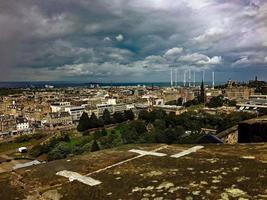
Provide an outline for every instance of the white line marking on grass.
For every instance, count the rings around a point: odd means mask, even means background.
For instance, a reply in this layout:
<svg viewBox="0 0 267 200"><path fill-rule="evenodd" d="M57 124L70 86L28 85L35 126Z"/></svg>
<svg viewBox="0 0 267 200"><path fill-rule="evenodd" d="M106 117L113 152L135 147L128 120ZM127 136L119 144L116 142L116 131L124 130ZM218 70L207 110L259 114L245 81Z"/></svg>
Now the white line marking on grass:
<svg viewBox="0 0 267 200"><path fill-rule="evenodd" d="M171 156L171 157L176 158L177 158L190 154L199 150L200 149L205 148L202 146L195 146L193 147L188 149L176 154L172 155Z"/></svg>
<svg viewBox="0 0 267 200"><path fill-rule="evenodd" d="M68 178L71 183L74 179L75 180L79 181L90 186L93 186L101 184L101 181L100 181L87 176L89 176L93 174L96 174L109 169L123 164L128 162L142 157L146 155L145 154L141 154L141 155L136 156L122 161L106 167L104 168L102 168L93 172L87 173L89 174L83 175L79 174L79 173L66 170L63 170L56 173L56 175L62 176ZM151 151L150 152L150 153L154 153L157 151L164 149L168 147L169 146L165 145ZM63 184L60 184L56 186L58 187L62 185Z"/></svg>
<svg viewBox="0 0 267 200"><path fill-rule="evenodd" d="M130 149L132 150L129 150L129 152L137 153L141 155L145 155L143 156L147 155L158 156L160 157L165 156L167 155L163 153L154 152L150 151L146 151L134 149Z"/></svg>
<svg viewBox="0 0 267 200"><path fill-rule="evenodd" d="M55 174L61 176L68 178L71 183L72 181L76 180L90 186L93 186L101 184L101 182L97 180L90 177L87 177L80 174L79 173L65 170L61 171L60 171Z"/></svg>
<svg viewBox="0 0 267 200"><path fill-rule="evenodd" d="M143 154L140 155L136 156L122 161L106 167L93 172L91 172L85 175L86 176L90 176L90 175L98 173L114 167L118 166L133 160L146 156ZM162 146L150 152L155 152L166 148L169 146L165 145L163 146Z"/></svg>

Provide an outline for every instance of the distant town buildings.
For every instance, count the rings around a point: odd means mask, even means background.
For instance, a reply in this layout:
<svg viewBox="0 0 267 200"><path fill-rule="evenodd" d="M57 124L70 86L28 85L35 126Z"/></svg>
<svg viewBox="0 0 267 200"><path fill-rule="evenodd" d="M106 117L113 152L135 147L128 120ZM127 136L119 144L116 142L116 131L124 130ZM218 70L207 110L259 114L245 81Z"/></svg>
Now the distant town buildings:
<svg viewBox="0 0 267 200"><path fill-rule="evenodd" d="M222 87L206 86L196 86L194 82L190 86L183 87L179 86L175 83L172 87L160 87L152 85L150 86L140 86L100 87L68 88L55 88L48 86L44 89L39 89L34 91L30 89L25 90L21 93L17 94L2 96L0 99L0 135L9 135L18 133L20 134L27 133L32 130L46 128L62 128L74 126L79 120L83 112L87 112L90 117L93 113L98 117L102 117L105 110L108 110L112 116L116 112L123 112L131 109L137 115L140 110L163 109L168 113L172 112L178 115L188 110L182 104L195 99L203 97L206 104L214 97L221 95L226 99L237 101L237 108L244 111L251 110L255 111L259 108L263 107L267 107L267 95L258 94L258 85L263 83L257 80L249 82L253 87L236 83L235 81L229 80L226 85ZM220 112L230 113L234 111L236 107L231 107L209 108L205 107L201 111L213 114ZM170 105L166 105L167 102L175 102L180 104ZM264 91L264 85L261 90Z"/></svg>

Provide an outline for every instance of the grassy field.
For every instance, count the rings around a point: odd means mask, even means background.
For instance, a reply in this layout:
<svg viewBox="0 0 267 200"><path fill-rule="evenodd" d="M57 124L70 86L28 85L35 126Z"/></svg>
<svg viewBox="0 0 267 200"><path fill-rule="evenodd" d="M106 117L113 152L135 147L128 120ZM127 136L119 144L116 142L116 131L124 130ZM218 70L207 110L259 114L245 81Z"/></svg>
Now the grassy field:
<svg viewBox="0 0 267 200"><path fill-rule="evenodd" d="M15 150L20 147L27 146L25 147L33 145L34 141L27 141L29 142L16 143L12 142L8 143L4 143L0 144L0 153L7 151L14 150Z"/></svg>

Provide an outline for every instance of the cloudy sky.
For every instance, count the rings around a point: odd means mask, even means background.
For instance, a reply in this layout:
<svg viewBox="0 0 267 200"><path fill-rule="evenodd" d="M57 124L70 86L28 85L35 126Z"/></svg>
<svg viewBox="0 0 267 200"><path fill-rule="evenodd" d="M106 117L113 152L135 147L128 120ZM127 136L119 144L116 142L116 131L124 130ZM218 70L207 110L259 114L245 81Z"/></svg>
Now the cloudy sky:
<svg viewBox="0 0 267 200"><path fill-rule="evenodd" d="M165 81L169 80L171 68L178 70L178 79L182 80L183 72L190 69L196 73L196 79L200 79L202 72L205 71L205 80L211 79L211 72L215 71L216 81L224 81L230 79L246 80L253 79L256 74L261 79L267 79L267 0L261 0L56 0L22 0L0 0L0 81L47 80L120 82L133 81Z"/></svg>

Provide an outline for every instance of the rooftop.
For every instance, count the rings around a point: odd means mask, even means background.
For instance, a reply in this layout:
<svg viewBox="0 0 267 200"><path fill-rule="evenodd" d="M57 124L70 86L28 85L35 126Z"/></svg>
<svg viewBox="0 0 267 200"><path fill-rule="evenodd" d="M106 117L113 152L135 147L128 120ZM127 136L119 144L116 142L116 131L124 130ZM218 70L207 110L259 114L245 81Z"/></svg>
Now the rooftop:
<svg viewBox="0 0 267 200"><path fill-rule="evenodd" d="M19 169L13 172L0 174L0 199L96 199L159 199L204 199L200 197L206 197L206 199L263 199L267 198L267 144L247 144L225 145L225 144L197 146L191 145L173 145L147 144L145 145L129 145L82 155L25 168ZM71 175L73 178L65 178Z"/></svg>

